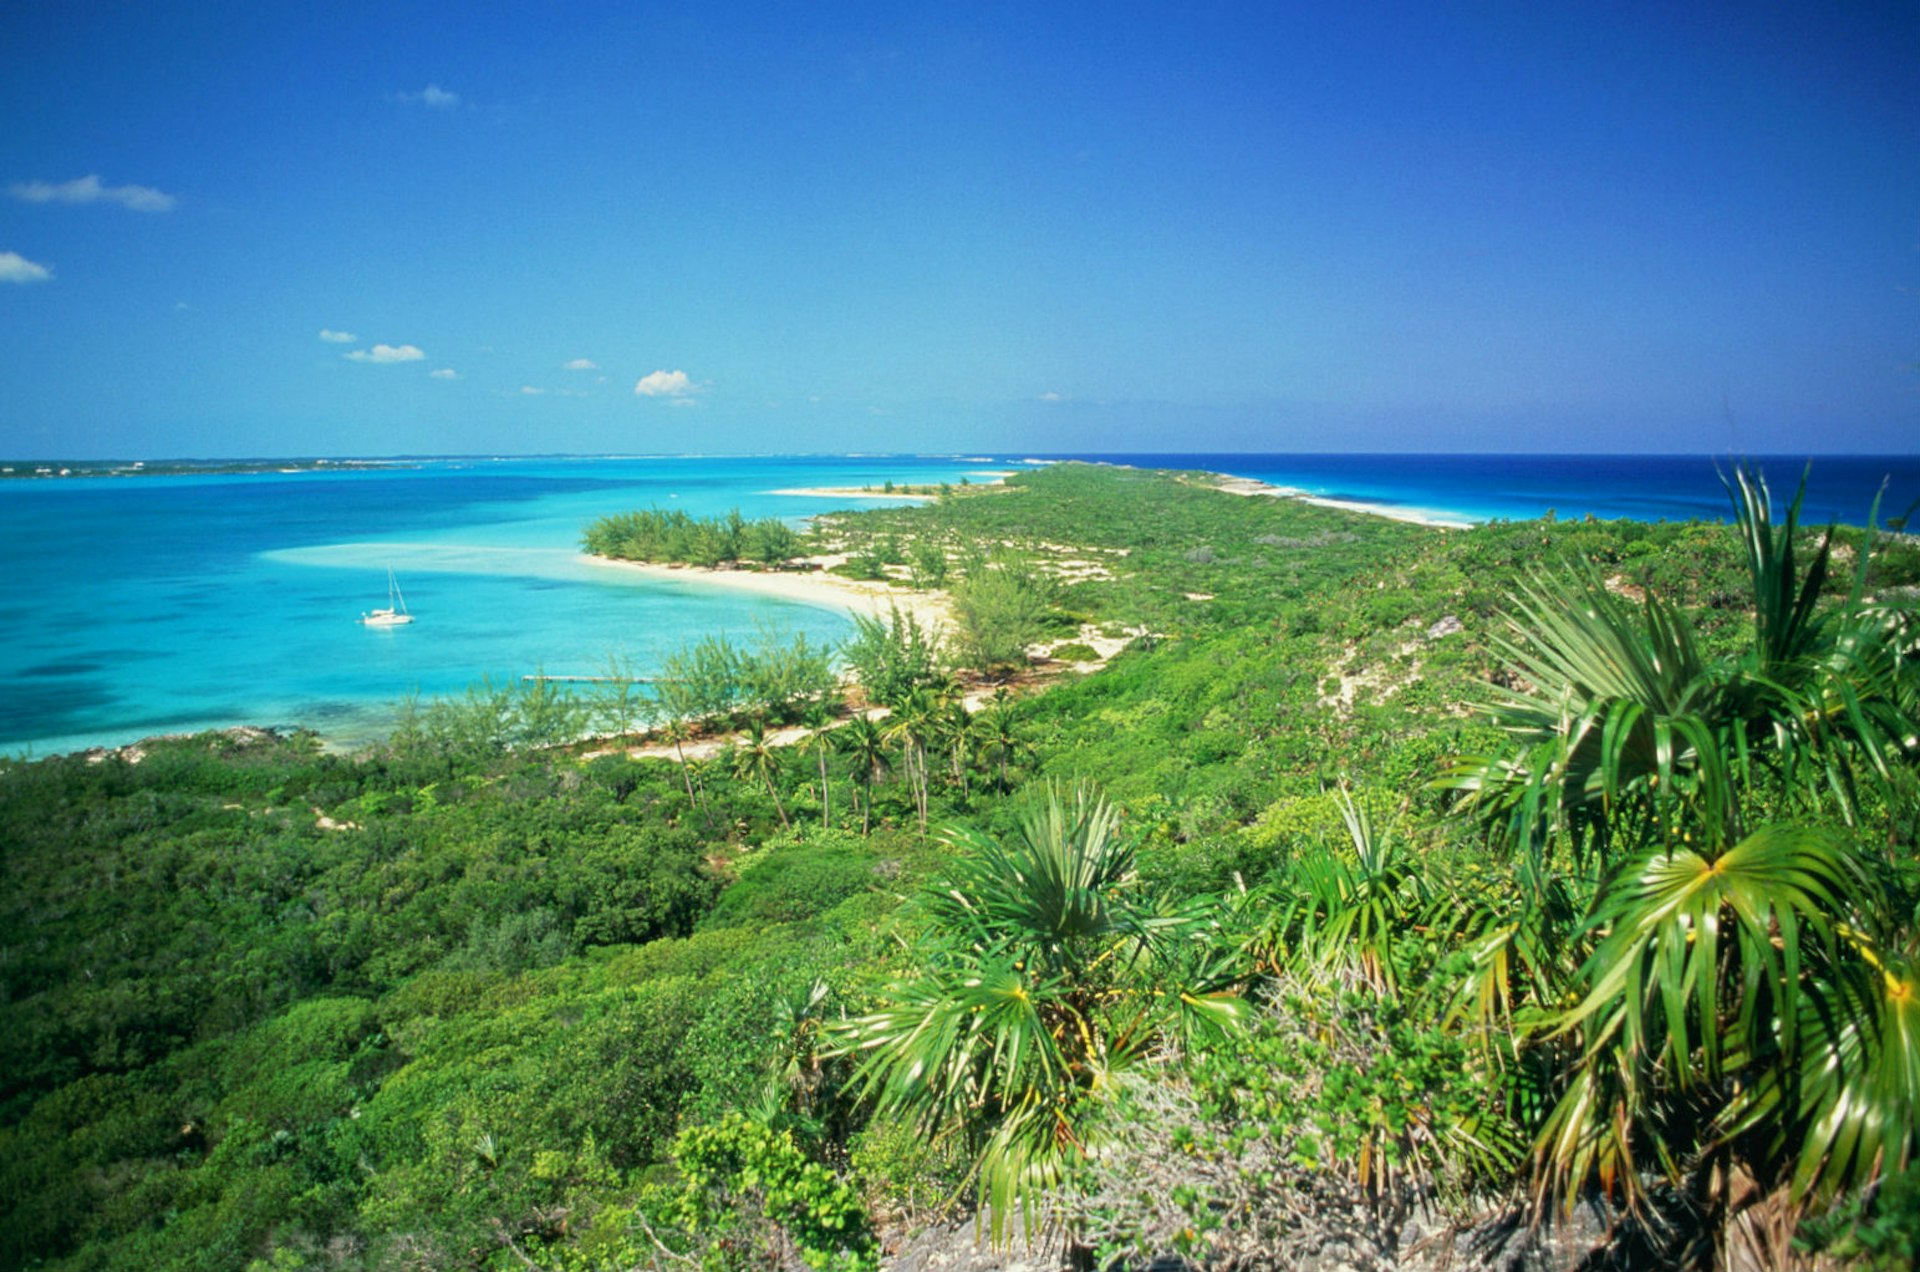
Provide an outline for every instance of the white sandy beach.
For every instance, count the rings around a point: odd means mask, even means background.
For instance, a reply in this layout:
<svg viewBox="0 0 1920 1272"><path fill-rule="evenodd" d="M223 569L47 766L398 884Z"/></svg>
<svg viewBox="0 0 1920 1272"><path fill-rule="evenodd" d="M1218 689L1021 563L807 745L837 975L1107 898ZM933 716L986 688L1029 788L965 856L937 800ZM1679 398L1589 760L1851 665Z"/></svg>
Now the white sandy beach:
<svg viewBox="0 0 1920 1272"><path fill-rule="evenodd" d="M922 628L931 631L947 627L951 619L946 596L941 593L895 588L880 583L851 580L816 569L804 572L715 569L616 560L583 554L579 559L595 566L639 572L659 579L752 592L884 619L892 608L912 616Z"/></svg>
<svg viewBox="0 0 1920 1272"><path fill-rule="evenodd" d="M807 487L776 489L765 493L770 495L843 499L871 499L890 500L894 499L925 500L934 496L903 490L885 491L846 487Z"/></svg>
<svg viewBox="0 0 1920 1272"><path fill-rule="evenodd" d="M867 487L806 487L777 489L765 493L781 496L845 499L892 499L925 500L933 497L923 483L918 492L906 489L897 489L892 491L878 490ZM972 488L1002 485L1007 477L1015 475L1014 470L995 470L972 474L981 479L969 481Z"/></svg>
<svg viewBox="0 0 1920 1272"><path fill-rule="evenodd" d="M1471 529L1474 523L1466 520L1439 516L1427 511L1387 505L1314 496L1296 488L1278 486L1255 479L1216 474L1216 488L1228 494L1295 499L1311 504L1444 529Z"/></svg>

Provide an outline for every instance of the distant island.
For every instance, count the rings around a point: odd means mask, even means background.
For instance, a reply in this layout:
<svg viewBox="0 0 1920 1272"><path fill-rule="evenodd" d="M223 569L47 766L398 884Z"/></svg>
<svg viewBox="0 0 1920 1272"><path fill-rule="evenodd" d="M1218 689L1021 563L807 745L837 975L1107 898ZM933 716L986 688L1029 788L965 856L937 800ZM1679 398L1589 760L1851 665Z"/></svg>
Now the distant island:
<svg viewBox="0 0 1920 1272"><path fill-rule="evenodd" d="M278 459L58 460L8 460L0 463L0 480L23 480L73 478L117 478L194 475L243 475L265 473L364 471L392 468L421 468L431 461L415 458L362 459L358 458L282 458Z"/></svg>

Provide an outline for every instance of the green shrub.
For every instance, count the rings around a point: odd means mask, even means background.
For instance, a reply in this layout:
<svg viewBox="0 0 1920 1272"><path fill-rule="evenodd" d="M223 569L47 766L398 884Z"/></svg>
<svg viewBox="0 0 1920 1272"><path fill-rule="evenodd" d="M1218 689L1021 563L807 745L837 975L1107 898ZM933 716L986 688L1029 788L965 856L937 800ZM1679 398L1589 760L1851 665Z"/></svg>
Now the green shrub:
<svg viewBox="0 0 1920 1272"><path fill-rule="evenodd" d="M700 922L703 929L762 925L804 920L823 913L849 897L874 886L875 857L863 839L853 833L807 829L773 849L742 870L737 880L723 891L711 912Z"/></svg>
<svg viewBox="0 0 1920 1272"><path fill-rule="evenodd" d="M714 1272L739 1272L779 1265L790 1251L815 1272L870 1272L878 1266L878 1248L855 1188L820 1163L807 1161L789 1135L731 1113L718 1122L688 1127L674 1141L673 1158L681 1179L677 1188L657 1190L641 1204L656 1215L657 1226L698 1256L703 1267Z"/></svg>

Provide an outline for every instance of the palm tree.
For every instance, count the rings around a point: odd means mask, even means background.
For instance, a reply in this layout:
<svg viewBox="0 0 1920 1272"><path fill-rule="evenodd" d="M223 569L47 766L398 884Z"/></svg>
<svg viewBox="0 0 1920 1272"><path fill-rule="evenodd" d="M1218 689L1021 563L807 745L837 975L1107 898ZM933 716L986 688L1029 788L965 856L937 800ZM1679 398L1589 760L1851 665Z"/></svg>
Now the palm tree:
<svg viewBox="0 0 1920 1272"><path fill-rule="evenodd" d="M853 777L862 789L865 798L862 803L862 836L870 835L872 785L877 778L885 775L889 768L887 738L878 724L867 715L856 715L852 721L833 735L836 748L848 754L853 761Z"/></svg>
<svg viewBox="0 0 1920 1272"><path fill-rule="evenodd" d="M1263 921L1257 924L1250 945L1256 964L1277 967L1284 963L1304 963L1321 972L1356 981L1377 993L1396 993L1400 988L1399 941L1417 931L1425 931L1434 899L1422 872L1406 858L1393 835L1376 830L1366 807L1341 790L1337 799L1352 853L1324 849L1302 855L1287 866L1281 882L1261 888L1269 904Z"/></svg>
<svg viewBox="0 0 1920 1272"><path fill-rule="evenodd" d="M1032 746L1020 734L1017 721L1011 709L1011 696L1004 687L995 691L991 707L982 714L981 725L985 749L991 753L997 768L997 786L1003 792L1009 789L1009 765L1021 752L1031 752Z"/></svg>
<svg viewBox="0 0 1920 1272"><path fill-rule="evenodd" d="M926 756L939 727L940 701L926 689L914 688L903 694L894 708L885 735L901 745L905 769L913 796L921 832L926 834L929 814L930 781Z"/></svg>
<svg viewBox="0 0 1920 1272"><path fill-rule="evenodd" d="M950 768L954 782L960 789L963 802L970 797L970 776L973 750L982 731L975 717L963 701L956 699L946 705L938 717L945 745L949 748Z"/></svg>
<svg viewBox="0 0 1920 1272"><path fill-rule="evenodd" d="M692 727L685 718L671 718L661 728L661 738L673 745L683 776L683 781L689 800L696 808L700 807L683 743L692 736Z"/></svg>
<svg viewBox="0 0 1920 1272"><path fill-rule="evenodd" d="M924 925L912 973L883 989L880 1008L840 1028L840 1048L864 1054L859 1078L882 1114L907 1117L928 1137L953 1135L974 1155L981 1200L990 1208L994 1239L1005 1240L1011 1214L1020 1209L1029 1237L1044 1220L1045 1202L1087 1145L1088 1113L1114 1073L1137 1062L1163 1037L1213 1032L1238 1022L1241 1006L1220 966L1197 958L1213 919L1199 910L1166 911L1139 886L1131 838L1121 831L1119 810L1085 784L1066 791L1052 785L1026 809L1017 839L1003 843L971 829L945 829L940 837L955 852L948 875L923 891L915 906Z"/></svg>
<svg viewBox="0 0 1920 1272"><path fill-rule="evenodd" d="M783 827L790 828L791 824L782 804L774 778L780 767L777 748L768 741L764 724L757 719L749 723L744 739L732 752L732 766L736 777L763 782L774 804Z"/></svg>
<svg viewBox="0 0 1920 1272"><path fill-rule="evenodd" d="M819 771L823 829L831 826L831 794L827 763L828 754L835 749L832 732L833 712L826 702L816 701L807 706L804 722L810 732L808 741L815 753Z"/></svg>
<svg viewBox="0 0 1920 1272"><path fill-rule="evenodd" d="M1516 862L1518 911L1479 933L1467 997L1514 1006L1507 973L1522 954L1535 975L1522 1041L1561 1062L1562 1081L1533 1143L1537 1196L1571 1198L1592 1183L1635 1200L1649 1171L1667 1178L1707 1214L1710 1242L1693 1254L1723 1260L1729 1243L1790 1230L1799 1210L1904 1167L1920 1144L1920 974L1912 918L1888 916L1873 862L1845 829L1860 825L1867 782L1897 809L1916 748L1914 640L1905 619L1864 604L1859 583L1841 604L1821 605L1833 548L1831 531L1801 572L1794 561L1799 497L1776 535L1765 481L1738 471L1729 486L1754 588L1755 624L1749 646L1730 659L1706 659L1684 614L1653 598L1635 614L1594 581L1542 576L1521 593L1503 648L1524 689L1508 692L1491 710L1511 739L1505 751L1462 761L1448 780ZM1586 911L1547 908L1558 882Z"/></svg>

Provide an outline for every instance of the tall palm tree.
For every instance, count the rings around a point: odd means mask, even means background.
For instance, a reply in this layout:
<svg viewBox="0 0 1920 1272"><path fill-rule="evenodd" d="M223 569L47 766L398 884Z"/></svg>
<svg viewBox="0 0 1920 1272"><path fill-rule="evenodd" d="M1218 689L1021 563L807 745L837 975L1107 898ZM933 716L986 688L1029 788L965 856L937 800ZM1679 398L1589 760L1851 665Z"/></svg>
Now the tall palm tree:
<svg viewBox="0 0 1920 1272"><path fill-rule="evenodd" d="M687 756L683 745L692 735L692 727L685 718L671 718L661 728L661 738L673 745L682 773L683 781L689 800L696 808L700 807L700 801L696 795Z"/></svg>
<svg viewBox="0 0 1920 1272"><path fill-rule="evenodd" d="M865 715L857 715L848 724L833 734L836 748L849 755L853 762L853 776L864 794L862 805L862 835L869 835L871 827L872 787L876 779L885 775L889 769L888 742L883 730L872 718Z"/></svg>
<svg viewBox="0 0 1920 1272"><path fill-rule="evenodd" d="M957 698L945 705L938 717L943 741L949 753L949 764L954 784L959 787L963 802L970 797L970 777L974 750L982 731L974 715L963 701Z"/></svg>
<svg viewBox="0 0 1920 1272"><path fill-rule="evenodd" d="M980 723L985 749L992 755L997 771L997 787L1003 792L1009 789L1009 766L1019 754L1032 751L1032 746L1020 733L1017 720L1011 708L1011 695L1003 688L995 691L990 708L983 713Z"/></svg>
<svg viewBox="0 0 1920 1272"><path fill-rule="evenodd" d="M913 796L921 832L926 834L929 815L930 782L927 754L939 727L940 701L933 693L921 688L914 688L901 695L889 718L886 735L901 746L904 766Z"/></svg>
<svg viewBox="0 0 1920 1272"><path fill-rule="evenodd" d="M1138 1061L1164 1036L1216 1031L1237 1023L1241 1008L1223 964L1196 958L1213 918L1200 910L1168 911L1144 892L1135 871L1132 838L1122 831L1118 809L1082 784L1069 791L1052 785L1029 805L1016 838L1001 842L974 830L947 829L940 836L954 851L948 874L921 893L915 907L923 926L913 972L883 989L881 1007L841 1028L839 1048L864 1055L859 1078L882 1112L909 1118L928 1136L955 1135L974 1156L981 1199L990 1209L995 1240L1005 1240L1012 1212L1019 1209L1030 1236L1044 1217L1045 1203L1087 1144L1088 1112L1115 1072Z"/></svg>
<svg viewBox="0 0 1920 1272"><path fill-rule="evenodd" d="M809 731L808 743L815 753L819 773L822 823L823 830L831 825L831 791L827 762L828 754L836 749L832 735L833 715L831 707L826 702L816 701L809 704L805 713L804 722Z"/></svg>
<svg viewBox="0 0 1920 1272"><path fill-rule="evenodd" d="M790 828L791 823L780 799L775 779L780 766L777 748L768 740L764 724L757 719L749 723L744 737L732 752L732 766L736 776L763 783L773 801L783 827Z"/></svg>

